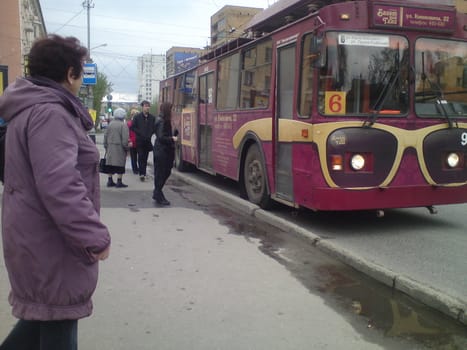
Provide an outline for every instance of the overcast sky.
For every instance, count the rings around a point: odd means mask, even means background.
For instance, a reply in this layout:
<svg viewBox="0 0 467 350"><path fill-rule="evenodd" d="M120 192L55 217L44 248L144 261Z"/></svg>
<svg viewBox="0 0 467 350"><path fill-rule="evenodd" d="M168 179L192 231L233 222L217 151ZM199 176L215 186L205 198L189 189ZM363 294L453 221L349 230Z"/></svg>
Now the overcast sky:
<svg viewBox="0 0 467 350"><path fill-rule="evenodd" d="M137 95L137 75L136 71L137 57L147 53L164 54L172 46L204 47L210 43L210 17L225 5L247 6L265 8L273 4L275 0L93 0L94 7L90 11L90 38L91 56L101 72L105 73L113 84L114 92ZM40 0L41 7L48 33L54 33L62 35L72 35L80 39L83 45L87 47L87 10L83 6L84 0ZM96 47L106 43L106 47Z"/></svg>

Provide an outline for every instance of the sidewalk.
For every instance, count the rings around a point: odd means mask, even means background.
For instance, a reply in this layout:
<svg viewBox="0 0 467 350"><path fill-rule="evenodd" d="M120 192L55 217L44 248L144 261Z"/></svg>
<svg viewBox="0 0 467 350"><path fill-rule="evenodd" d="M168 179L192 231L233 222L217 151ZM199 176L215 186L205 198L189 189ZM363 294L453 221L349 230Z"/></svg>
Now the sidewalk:
<svg viewBox="0 0 467 350"><path fill-rule="evenodd" d="M318 235L296 224L279 217L237 196L229 194L210 185L199 181L188 175L177 171L174 168L172 175L183 181L214 195L228 206L259 219L288 232L294 232L303 236L310 240L317 248L331 256L338 259L359 271L380 282L390 287L402 292L419 301L466 325L467 325L467 301L458 299L450 296L428 285L421 283L410 277L388 269L373 262L367 260L345 249L334 242L323 239ZM138 188L147 188L149 184L145 183L133 184L132 180L132 185ZM150 154L148 165L148 173L151 173L152 163L152 158ZM125 175L124 178L131 179L132 175ZM101 143L101 151L103 155L103 148ZM99 147L99 137L97 143Z"/></svg>

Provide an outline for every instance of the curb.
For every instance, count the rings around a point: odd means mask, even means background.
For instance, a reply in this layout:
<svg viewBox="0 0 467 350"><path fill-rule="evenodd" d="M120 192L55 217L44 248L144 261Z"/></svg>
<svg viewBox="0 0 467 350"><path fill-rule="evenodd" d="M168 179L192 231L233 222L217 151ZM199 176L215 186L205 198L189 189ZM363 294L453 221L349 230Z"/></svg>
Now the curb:
<svg viewBox="0 0 467 350"><path fill-rule="evenodd" d="M368 260L362 258L332 242L323 239L319 236L297 224L292 223L269 212L250 202L239 197L225 192L213 186L192 178L180 172L173 169L172 174L181 180L204 191L208 191L221 201L230 207L238 211L257 218L285 231L291 231L308 239L321 251L341 261L373 279L407 295L436 310L456 320L467 326L467 303L403 275L400 275L395 272Z"/></svg>

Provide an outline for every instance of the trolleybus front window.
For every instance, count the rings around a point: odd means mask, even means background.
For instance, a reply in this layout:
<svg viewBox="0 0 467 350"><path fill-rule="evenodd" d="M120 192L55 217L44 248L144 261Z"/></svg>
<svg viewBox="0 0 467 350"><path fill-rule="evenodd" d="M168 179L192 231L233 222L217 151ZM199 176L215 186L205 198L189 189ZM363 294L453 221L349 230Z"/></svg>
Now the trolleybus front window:
<svg viewBox="0 0 467 350"><path fill-rule="evenodd" d="M377 113L378 117L385 116L402 116L408 112L408 73L409 69L407 40L403 36L344 32L327 32L325 39L326 50L325 65L320 69L319 82L319 99L318 104L320 113L327 115L352 115L369 116Z"/></svg>
<svg viewBox="0 0 467 350"><path fill-rule="evenodd" d="M442 39L421 38L416 41L415 50L415 111L418 116L422 117L449 118L447 119L463 118L467 117L467 43L459 41L455 41Z"/></svg>

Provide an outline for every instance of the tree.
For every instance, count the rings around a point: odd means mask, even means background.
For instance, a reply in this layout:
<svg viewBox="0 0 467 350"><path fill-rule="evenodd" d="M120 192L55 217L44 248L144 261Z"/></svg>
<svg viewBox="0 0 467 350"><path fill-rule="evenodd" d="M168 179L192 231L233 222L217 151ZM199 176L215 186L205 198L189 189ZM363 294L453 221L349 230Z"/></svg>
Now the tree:
<svg viewBox="0 0 467 350"><path fill-rule="evenodd" d="M93 86L93 104L94 108L97 112L97 116L95 125L97 129L99 122L99 115L101 110L102 100L104 97L112 91L112 83L108 81L107 77L104 73L98 72L97 75L97 80L96 85Z"/></svg>
<svg viewBox="0 0 467 350"><path fill-rule="evenodd" d="M159 115L159 108L158 97L155 97L152 102L151 105L150 109L150 113L156 116Z"/></svg>

